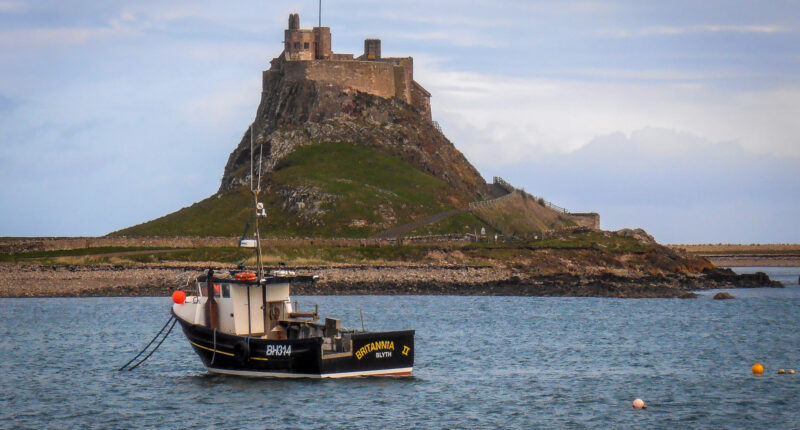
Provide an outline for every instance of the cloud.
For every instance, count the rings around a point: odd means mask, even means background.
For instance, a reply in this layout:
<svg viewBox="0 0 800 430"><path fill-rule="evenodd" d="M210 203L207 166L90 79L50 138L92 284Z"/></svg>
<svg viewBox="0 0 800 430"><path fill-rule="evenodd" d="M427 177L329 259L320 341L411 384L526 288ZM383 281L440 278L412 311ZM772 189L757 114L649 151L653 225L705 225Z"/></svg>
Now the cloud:
<svg viewBox="0 0 800 430"><path fill-rule="evenodd" d="M393 21L400 21L408 23L414 23L437 27L456 27L489 28L507 25L511 25L512 21L506 18L496 17L476 17L453 15L431 15L400 13L395 11L387 10L377 14L378 17Z"/></svg>
<svg viewBox="0 0 800 430"><path fill-rule="evenodd" d="M131 35L136 33L147 27L147 24L137 25L136 18L128 12L124 12L120 15L110 18L105 26L85 27L40 27L7 29L0 31L0 49L18 50L23 49L33 49L84 44L95 39L106 39L111 37Z"/></svg>
<svg viewBox="0 0 800 430"><path fill-rule="evenodd" d="M753 153L732 142L715 142L693 134L670 129L644 128L628 134L616 133L599 136L575 152L543 155L539 160L496 168L484 169L484 173L501 176L516 185L574 211L596 211L600 213L602 228L644 227L661 241L670 243L763 242L800 242L800 230L796 226L795 214L800 210L800 202L794 196L800 195L800 172L796 167L800 162L800 157L778 157Z"/></svg>
<svg viewBox="0 0 800 430"><path fill-rule="evenodd" d="M729 25L707 24L705 25L698 25L676 26L662 25L642 28L632 30L624 28L608 28L600 29L599 33L604 36L622 38L648 36L670 36L691 34L712 33L764 34L787 33L793 30L782 25L775 24L753 25Z"/></svg>
<svg viewBox="0 0 800 430"><path fill-rule="evenodd" d="M411 40L430 41L443 42L450 45L465 47L480 47L493 48L507 46L507 42L501 42L487 35L481 34L476 34L472 32L459 30L441 30L438 31L402 32L386 33L384 37L389 38L398 38Z"/></svg>
<svg viewBox="0 0 800 430"><path fill-rule="evenodd" d="M5 96L0 93L0 113L8 115L7 114L16 108L21 104L19 100Z"/></svg>
<svg viewBox="0 0 800 430"><path fill-rule="evenodd" d="M23 2L15 1L0 1L0 13L17 13L25 11L27 9L27 5Z"/></svg>
<svg viewBox="0 0 800 430"><path fill-rule="evenodd" d="M258 105L258 95L261 89L261 82L257 79L226 85L221 84L205 92L195 95L183 102L180 111L186 120L195 123L221 127L246 120L247 116L242 115L252 115L253 107Z"/></svg>
<svg viewBox="0 0 800 430"><path fill-rule="evenodd" d="M442 70L437 63L429 63L423 58L416 65L415 79L433 93L432 106L433 116L467 156L479 160L485 166L498 166L525 160L536 160L541 154L576 150L597 136L618 132L628 133L648 126L688 131L716 141L734 141L751 152L800 156L800 123L794 119L800 117L800 85L787 85L763 90L719 91L700 75L686 82L669 70L651 72L657 77L674 77L676 81L656 82L613 82L516 77Z"/></svg>

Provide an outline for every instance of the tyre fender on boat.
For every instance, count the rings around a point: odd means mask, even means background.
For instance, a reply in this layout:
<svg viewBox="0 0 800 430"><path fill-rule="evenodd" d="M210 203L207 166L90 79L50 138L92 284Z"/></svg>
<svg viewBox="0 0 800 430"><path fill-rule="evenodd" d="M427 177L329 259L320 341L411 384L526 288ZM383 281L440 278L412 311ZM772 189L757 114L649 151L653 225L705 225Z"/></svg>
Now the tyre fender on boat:
<svg viewBox="0 0 800 430"><path fill-rule="evenodd" d="M235 360L240 363L244 363L248 361L250 357L250 350L248 342L240 341L234 344L233 351Z"/></svg>
<svg viewBox="0 0 800 430"><path fill-rule="evenodd" d="M279 319L280 315L280 310L279 306L275 305L273 305L270 309L269 314L270 320L271 320L275 321Z"/></svg>

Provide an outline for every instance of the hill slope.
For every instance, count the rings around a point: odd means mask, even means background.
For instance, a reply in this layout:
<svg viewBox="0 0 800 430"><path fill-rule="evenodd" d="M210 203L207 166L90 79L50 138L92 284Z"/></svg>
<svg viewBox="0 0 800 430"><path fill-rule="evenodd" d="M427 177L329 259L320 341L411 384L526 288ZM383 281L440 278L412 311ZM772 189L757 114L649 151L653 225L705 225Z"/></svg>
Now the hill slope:
<svg viewBox="0 0 800 430"><path fill-rule="evenodd" d="M485 193L487 186L480 174L443 134L414 107L396 98L388 99L329 84L324 84L313 81L297 81L285 79L279 73L270 73L265 78L264 89L253 127L253 139L256 147L263 146L266 172L270 172L286 156L299 147L311 144L344 142L359 143L380 149L405 161L420 170L438 178L457 190L476 197ZM236 149L231 154L225 167L220 192L249 184L250 164L250 130L247 130Z"/></svg>
<svg viewBox="0 0 800 430"><path fill-rule="evenodd" d="M395 225L444 211L454 207L465 207L472 198L469 194L455 189L440 179L420 171L409 163L371 147L350 143L319 143L302 146L282 159L275 167L269 178L265 179L265 188L261 199L267 208L268 218L260 220L262 234L272 236L319 236L366 237ZM165 235L235 236L241 234L247 222L252 222L252 197L248 187L238 186L161 218L116 232L112 235L142 236Z"/></svg>
<svg viewBox="0 0 800 430"><path fill-rule="evenodd" d="M111 236L239 236L248 221L253 222L252 197L249 191L251 168L251 132L256 155L262 150L262 200L269 215L262 223L262 234L269 236L332 237L367 237L394 227L454 209L466 209L470 202L495 197L481 175L444 135L414 107L396 98L388 99L333 85L304 80L287 80L279 73L266 73L261 101L255 120L227 161L218 193L202 201L155 220L114 232ZM513 213L484 218L485 222L470 215L425 230L446 233L452 228L463 234L465 226L487 226L486 221L499 230L507 230L492 220L513 220L519 217L515 207ZM550 218L533 225L554 227Z"/></svg>
<svg viewBox="0 0 800 430"><path fill-rule="evenodd" d="M476 207L471 210L473 214L493 227L507 235L532 233L569 227L573 227L579 225L568 216L556 211L539 203L534 199L523 194L515 192L510 194L504 198L499 199L497 204Z"/></svg>

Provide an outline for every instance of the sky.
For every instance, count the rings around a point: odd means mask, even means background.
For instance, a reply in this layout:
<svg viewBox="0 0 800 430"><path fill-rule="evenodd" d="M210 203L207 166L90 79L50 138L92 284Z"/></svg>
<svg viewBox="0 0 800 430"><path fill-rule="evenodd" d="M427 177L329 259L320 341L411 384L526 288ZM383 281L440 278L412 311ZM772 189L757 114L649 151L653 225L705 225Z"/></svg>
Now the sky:
<svg viewBox="0 0 800 430"><path fill-rule="evenodd" d="M334 52L359 54L365 38L381 37L383 56L414 56L416 80L432 93L432 114L445 133L490 182L495 175L569 210L599 212L603 229L643 228L664 243L800 243L800 60L800 1L504 1L400 0L393 1L323 0L322 25L331 26ZM0 0L0 236L97 236L172 212L216 193L226 160L253 118L260 98L260 73L280 51L289 12L300 12L302 29L317 23L317 1L85 1Z"/></svg>

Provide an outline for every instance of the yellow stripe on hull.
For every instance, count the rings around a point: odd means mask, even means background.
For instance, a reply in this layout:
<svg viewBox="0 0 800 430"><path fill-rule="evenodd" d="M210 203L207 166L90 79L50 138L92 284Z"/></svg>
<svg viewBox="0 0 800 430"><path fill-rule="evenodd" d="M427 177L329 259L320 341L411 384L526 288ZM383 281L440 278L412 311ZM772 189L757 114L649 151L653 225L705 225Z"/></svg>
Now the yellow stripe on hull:
<svg viewBox="0 0 800 430"><path fill-rule="evenodd" d="M229 356L234 356L234 354L206 347L190 341L191 344L202 349L204 349L213 352Z"/></svg>

